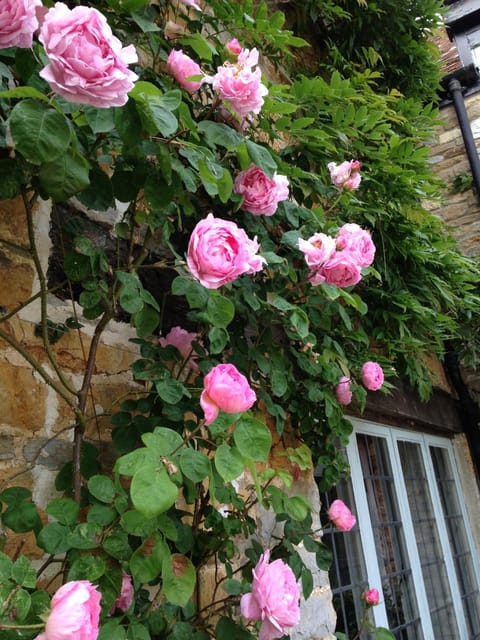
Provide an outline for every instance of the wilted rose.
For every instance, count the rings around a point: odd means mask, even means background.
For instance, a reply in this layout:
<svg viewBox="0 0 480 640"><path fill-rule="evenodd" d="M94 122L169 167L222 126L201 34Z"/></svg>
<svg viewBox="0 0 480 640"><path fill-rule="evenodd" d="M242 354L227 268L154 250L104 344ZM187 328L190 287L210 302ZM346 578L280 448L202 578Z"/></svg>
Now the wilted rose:
<svg viewBox="0 0 480 640"><path fill-rule="evenodd" d="M341 189L350 190L358 189L361 181L360 168L360 162L356 160L352 160L350 161L345 161L338 165L334 162L331 162L327 165L330 172L330 176L333 184Z"/></svg>
<svg viewBox="0 0 480 640"><path fill-rule="evenodd" d="M167 69L171 75L175 78L179 85L190 93L197 91L202 86L202 81L188 80L189 77L203 75L200 66L192 59L181 50L172 50L169 55L167 61Z"/></svg>
<svg viewBox="0 0 480 640"><path fill-rule="evenodd" d="M269 564L270 552L268 549L260 558L253 572L252 592L243 595L240 602L241 612L244 617L250 620L262 620L258 639L263 640L269 640L280 638L289 632L300 620L300 609L299 605L300 587L291 568L284 561L278 559Z"/></svg>
<svg viewBox="0 0 480 640"><path fill-rule="evenodd" d="M368 361L363 364L361 373L363 385L369 390L375 391L380 389L382 387L384 380L384 375L382 367L376 362Z"/></svg>
<svg viewBox="0 0 480 640"><path fill-rule="evenodd" d="M256 402L256 394L251 388L246 377L238 371L234 365L230 364L219 364L212 369L204 378L204 387L200 399L200 403L205 415L205 423L207 426L215 420L220 410L229 413L240 413L248 410Z"/></svg>
<svg viewBox="0 0 480 640"><path fill-rule="evenodd" d="M254 240L249 239L245 231L237 226L234 222L216 218L210 213L207 217L199 222L194 229L190 238L187 253L187 264L192 274L205 288L214 289L233 281L241 275L247 273L251 274L261 270L266 260L258 255L259 245L255 236Z"/></svg>
<svg viewBox="0 0 480 640"><path fill-rule="evenodd" d="M29 48L32 46L33 34L38 28L38 22L36 14L36 8L41 6L41 0L3 0L0 4L0 49L6 48L14 46L22 48Z"/></svg>
<svg viewBox="0 0 480 640"><path fill-rule="evenodd" d="M58 589L51 601L51 609L46 622L45 631L36 638L36 640L96 640L99 632L99 623L101 594L93 584L88 581L82 580L68 582Z"/></svg>
<svg viewBox="0 0 480 640"><path fill-rule="evenodd" d="M133 601L134 595L134 590L131 576L123 572L122 579L121 590L120 594L115 601L111 613L115 612L115 609L119 609L123 611L127 611L130 607Z"/></svg>
<svg viewBox="0 0 480 640"><path fill-rule="evenodd" d="M244 200L241 206L242 209L256 215L264 215L269 216L274 214L277 208L279 202L287 199L289 194L288 187L288 180L286 176L274 174L271 179L257 166L252 163L249 168L239 173L236 178L234 184L234 192L244 196Z"/></svg>
<svg viewBox="0 0 480 640"><path fill-rule="evenodd" d="M133 44L123 48L120 41L113 34L104 15L95 9L83 6L78 6L71 10L63 3L59 2L46 13L40 31L39 39L44 46L49 64L40 71L40 76L45 79L54 91L69 101L87 104L104 108L124 105L128 99L128 92L133 88L137 75L128 69L128 65L137 61L137 55Z"/></svg>
<svg viewBox="0 0 480 640"><path fill-rule="evenodd" d="M332 502L328 511L328 515L333 524L341 531L349 531L356 524L356 518L342 500L337 499Z"/></svg>

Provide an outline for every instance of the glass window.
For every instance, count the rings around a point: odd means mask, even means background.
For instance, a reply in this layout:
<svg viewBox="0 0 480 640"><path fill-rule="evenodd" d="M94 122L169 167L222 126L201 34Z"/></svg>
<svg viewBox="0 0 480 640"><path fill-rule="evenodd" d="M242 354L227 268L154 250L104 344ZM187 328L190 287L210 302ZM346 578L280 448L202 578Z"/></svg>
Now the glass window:
<svg viewBox="0 0 480 640"><path fill-rule="evenodd" d="M361 595L368 587L380 590L380 604L370 610L375 625L389 628L398 640L429 640L436 637L445 640L480 640L480 599L478 562L461 493L451 445L448 439L400 430L355 420L355 432L346 450L351 467L351 479L342 481L323 501L323 508L328 509L329 501L340 497L357 516L357 525L348 533L326 528L323 540L332 548L334 558L331 571L331 582L338 619L337 629L352 639L357 631L363 608Z"/></svg>

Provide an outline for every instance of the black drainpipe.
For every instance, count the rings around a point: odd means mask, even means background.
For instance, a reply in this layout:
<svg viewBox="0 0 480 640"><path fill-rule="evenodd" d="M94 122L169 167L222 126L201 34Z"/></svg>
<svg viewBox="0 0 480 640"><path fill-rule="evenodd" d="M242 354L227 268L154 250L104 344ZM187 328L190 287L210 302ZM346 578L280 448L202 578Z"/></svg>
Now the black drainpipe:
<svg viewBox="0 0 480 640"><path fill-rule="evenodd" d="M478 72L474 64L470 64L444 77L442 81L442 85L448 92L453 102L460 128L470 166L477 197L480 201L480 162L473 134L465 105L463 93L470 86L478 82L479 78Z"/></svg>

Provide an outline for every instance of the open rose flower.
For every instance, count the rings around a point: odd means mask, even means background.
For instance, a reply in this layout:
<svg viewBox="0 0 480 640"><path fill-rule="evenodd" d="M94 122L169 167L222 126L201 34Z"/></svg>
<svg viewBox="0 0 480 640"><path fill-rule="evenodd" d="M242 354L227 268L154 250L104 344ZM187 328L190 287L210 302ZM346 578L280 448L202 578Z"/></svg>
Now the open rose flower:
<svg viewBox="0 0 480 640"><path fill-rule="evenodd" d="M323 277L325 282L343 288L352 286L358 283L362 279L361 268L354 255L347 252L337 252L322 266L320 272Z"/></svg>
<svg viewBox="0 0 480 640"><path fill-rule="evenodd" d="M342 376L336 386L335 390L335 394L337 399L340 404L345 405L349 405L352 400L352 392L350 389L350 377Z"/></svg>
<svg viewBox="0 0 480 640"><path fill-rule="evenodd" d="M202 86L202 81L188 80L189 77L203 75L200 66L192 59L181 50L172 50L169 55L167 62L167 69L169 72L175 79L179 85L190 93L197 91Z"/></svg>
<svg viewBox="0 0 480 640"><path fill-rule="evenodd" d="M291 568L284 561L278 559L269 564L270 552L268 549L260 558L253 572L252 592L242 595L240 603L242 616L250 620L262 620L258 640L269 640L280 638L289 633L290 629L300 621L300 609L299 605L300 587Z"/></svg>
<svg viewBox="0 0 480 640"><path fill-rule="evenodd" d="M334 238L323 233L316 233L307 240L299 238L298 243L299 248L304 255L307 265L314 269L318 269L335 254L336 248L336 243Z"/></svg>
<svg viewBox="0 0 480 640"><path fill-rule="evenodd" d="M134 590L131 576L123 572L122 578L121 591L114 604L110 613L114 613L115 609L119 609L122 611L127 611L130 607L133 601L134 595Z"/></svg>
<svg viewBox="0 0 480 640"><path fill-rule="evenodd" d="M384 380L384 375L382 367L376 362L368 361L363 364L361 372L362 380L363 385L369 390L374 391L378 390L382 387Z"/></svg>
<svg viewBox="0 0 480 640"><path fill-rule="evenodd" d="M251 274L260 271L265 263L265 259L258 255L259 245L255 236L254 240L249 239L245 231L237 226L234 222L216 218L210 213L207 217L199 222L194 229L190 238L187 253L187 264L192 274L205 288L216 289L235 280L241 275L246 273Z"/></svg>
<svg viewBox="0 0 480 640"><path fill-rule="evenodd" d="M225 62L223 66L217 68L217 73L207 80L223 101L229 104L230 108L242 119L252 114L258 114L264 102L264 96L268 94L268 90L261 80L261 71L258 67L253 71L253 67L258 64L258 50L242 49L235 63Z"/></svg>
<svg viewBox="0 0 480 640"><path fill-rule="evenodd" d="M330 172L330 176L333 184L341 189L350 190L358 189L361 181L360 168L360 162L356 160L352 160L350 161L345 161L338 165L334 162L331 162L327 165Z"/></svg>
<svg viewBox="0 0 480 640"><path fill-rule="evenodd" d="M187 364L192 368L198 369L198 365L195 361L197 354L192 349L192 342L198 338L198 334L194 332L189 332L179 326L174 326L165 337L159 337L159 344L163 347L170 345L175 347L180 353L184 360L188 360Z"/></svg>
<svg viewBox="0 0 480 640"><path fill-rule="evenodd" d="M46 80L53 90L69 101L87 104L102 108L121 106L127 102L129 92L138 76L128 69L128 65L137 61L137 55L133 44L123 48L120 41L113 34L104 16L94 8L78 6L71 10L63 3L59 2L45 14L39 37L50 63L40 71L40 76Z"/></svg>
<svg viewBox="0 0 480 640"><path fill-rule="evenodd" d="M2 0L0 3L0 49L6 48L14 46L22 48L29 48L32 46L33 34L38 28L38 20L36 14L36 8L42 6L41 0Z"/></svg>
<svg viewBox="0 0 480 640"><path fill-rule="evenodd" d="M261 215L270 216L274 214L277 208L279 202L287 199L289 194L288 187L288 180L286 176L274 174L271 179L257 166L252 163L249 168L239 173L236 178L234 184L234 192L244 196L244 200L241 206L242 209L256 215Z"/></svg>
<svg viewBox="0 0 480 640"><path fill-rule="evenodd" d="M205 423L207 426L215 420L221 410L227 413L240 413L248 410L256 402L256 394L251 388L246 377L238 371L234 365L230 364L219 364L212 369L204 378L204 387L200 399L200 403L205 415Z"/></svg>
<svg viewBox="0 0 480 640"><path fill-rule="evenodd" d="M99 632L99 623L101 594L91 582L83 580L68 582L58 589L51 601L51 609L46 624L44 632L38 636L35 640L96 640Z"/></svg>
<svg viewBox="0 0 480 640"><path fill-rule="evenodd" d="M336 242L337 248L343 251L347 251L355 254L356 261L362 267L369 267L373 262L376 250L369 231L363 229L358 225L354 223L347 223L342 226L336 236Z"/></svg>
<svg viewBox="0 0 480 640"><path fill-rule="evenodd" d="M379 593L377 589L371 589L366 591L361 595L362 599L364 599L368 607L369 606L374 606L378 605L380 600Z"/></svg>
<svg viewBox="0 0 480 640"><path fill-rule="evenodd" d="M356 522L356 518L342 500L337 499L332 502L328 511L328 515L333 524L341 531L350 531Z"/></svg>

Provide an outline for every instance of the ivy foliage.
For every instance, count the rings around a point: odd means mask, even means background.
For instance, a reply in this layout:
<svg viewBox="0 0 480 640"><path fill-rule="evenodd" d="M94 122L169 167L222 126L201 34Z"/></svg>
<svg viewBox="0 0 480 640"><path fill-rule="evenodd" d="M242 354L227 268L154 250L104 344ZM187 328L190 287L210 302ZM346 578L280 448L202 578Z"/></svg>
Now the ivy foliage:
<svg viewBox="0 0 480 640"><path fill-rule="evenodd" d="M479 305L475 264L462 256L440 223L421 204L438 196L438 185L426 158L438 114L413 91L404 62L386 42L370 44L385 63L380 74L371 52L360 61L356 55L370 40L373 20L388 14L388 6L360 2L308 5L309 30L324 23L323 46L337 45L312 74L299 61L309 44L264 2L209 0L201 11L144 0L100 0L95 3L124 45L133 43L139 54L138 79L123 107L100 108L72 103L54 94L38 74L46 55L37 40L31 49L0 49L0 196L22 198L43 303L37 329L45 350L37 363L0 325L0 336L20 352L73 411L75 459L58 474L55 488L63 494L45 507L49 522L42 520L28 490L13 486L0 493L2 526L9 532L34 532L38 546L49 556L46 566L57 565L64 580L88 580L99 585L102 595L101 640L250 638L256 631L235 618L240 596L249 591L253 567L263 550L254 520L259 508L271 509L281 534L271 540L272 557L287 561L308 598L314 580L299 551L300 542L325 570L330 554L319 538L313 507L297 487L300 476L321 464L324 490L336 482L347 466L337 447L347 442L352 428L334 391L341 376L350 377L356 412L363 410L367 396L359 375L364 361L376 360L385 368L387 393L395 376L407 377L425 400L432 389L426 358L443 353L445 339L462 341ZM232 36L260 51L269 91L260 114L243 122L222 107L208 82L192 94L181 89L165 67L170 50L182 48L210 77L227 58L225 42ZM117 402L110 416L115 461L108 470L97 446L84 437L84 427L92 418L86 400L94 369L97 342L110 319L127 320L135 330L139 357L131 368L138 390ZM235 222L257 241L267 266L217 289L204 288L187 267L185 253L194 226L209 214ZM333 235L348 221L370 230L377 249L376 260L356 287L312 286L297 240L321 232ZM33 638L48 599L26 559L0 554L0 628L5 638ZM48 283L39 258L34 235L34 208L39 198L51 198L57 231L61 277L52 287L77 300L81 311L55 325L47 316ZM206 426L200 403L203 377L222 361L232 363L249 378L259 402L243 414L224 414ZM234 191L235 176L253 162L270 178L276 173L288 177L291 197L280 203L273 217L254 216L242 209L242 197ZM76 389L58 363L52 344L89 322L94 334L81 389ZM362 185L357 191L340 190L332 184L327 164L356 158L362 165ZM197 334L188 356L158 340L177 324ZM132 575L136 598L127 612L113 611L124 573ZM216 562L214 589L208 604L201 599L201 576ZM84 208L104 214L113 208L118 214L113 225L93 225ZM420 4L407 3L397 14L401 25L415 24ZM419 70L433 64L428 50L409 51ZM433 18L433 1L418 26L422 36ZM173 41L165 34L168 19L182 24ZM4 313L3 322L33 300ZM425 78L425 95L432 90L431 76ZM235 480L247 471L241 492Z"/></svg>

